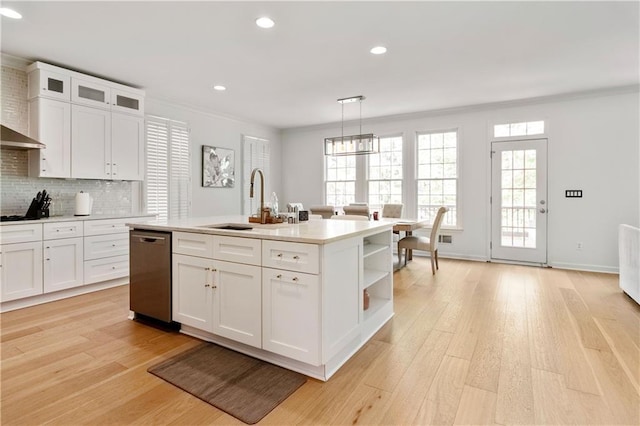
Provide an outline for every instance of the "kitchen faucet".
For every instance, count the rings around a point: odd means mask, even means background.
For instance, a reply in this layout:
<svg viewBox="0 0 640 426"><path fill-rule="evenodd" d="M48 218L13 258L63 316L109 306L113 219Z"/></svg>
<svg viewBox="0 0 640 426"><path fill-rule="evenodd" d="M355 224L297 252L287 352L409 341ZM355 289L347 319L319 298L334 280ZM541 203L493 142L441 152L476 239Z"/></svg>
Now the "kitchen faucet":
<svg viewBox="0 0 640 426"><path fill-rule="evenodd" d="M254 199L254 181L256 172L260 174L261 178L260 197L260 223L263 224L267 223L267 216L264 212L264 176L263 171L259 168L254 168L251 173L250 182L250 192L249 197Z"/></svg>

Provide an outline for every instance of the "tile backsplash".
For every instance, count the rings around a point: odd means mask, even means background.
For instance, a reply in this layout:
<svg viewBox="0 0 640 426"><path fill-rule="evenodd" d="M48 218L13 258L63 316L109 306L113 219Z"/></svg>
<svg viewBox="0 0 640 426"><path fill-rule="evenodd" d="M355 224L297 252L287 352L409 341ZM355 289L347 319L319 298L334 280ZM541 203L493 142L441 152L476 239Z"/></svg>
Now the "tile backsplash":
<svg viewBox="0 0 640 426"><path fill-rule="evenodd" d="M124 214L137 213L132 211L133 183L126 181L115 181L72 179L33 178L28 176L28 151L3 148L0 151L0 214L5 215L24 215L31 201L39 191L46 189L53 199L53 213L57 215L73 215L75 207L75 193L82 191L89 193L94 199L92 214ZM28 130L27 75L23 70L2 66L2 76L0 90L2 124L26 134Z"/></svg>

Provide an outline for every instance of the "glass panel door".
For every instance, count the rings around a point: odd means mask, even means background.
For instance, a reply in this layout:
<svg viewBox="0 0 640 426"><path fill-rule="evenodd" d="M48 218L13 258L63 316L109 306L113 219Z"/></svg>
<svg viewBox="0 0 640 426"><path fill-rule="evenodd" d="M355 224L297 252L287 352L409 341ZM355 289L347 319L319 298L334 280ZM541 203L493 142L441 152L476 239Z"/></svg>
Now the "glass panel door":
<svg viewBox="0 0 640 426"><path fill-rule="evenodd" d="M539 263L547 263L546 244L547 211L546 140L531 140L529 141L497 142L492 143L492 231L491 258L497 259Z"/></svg>

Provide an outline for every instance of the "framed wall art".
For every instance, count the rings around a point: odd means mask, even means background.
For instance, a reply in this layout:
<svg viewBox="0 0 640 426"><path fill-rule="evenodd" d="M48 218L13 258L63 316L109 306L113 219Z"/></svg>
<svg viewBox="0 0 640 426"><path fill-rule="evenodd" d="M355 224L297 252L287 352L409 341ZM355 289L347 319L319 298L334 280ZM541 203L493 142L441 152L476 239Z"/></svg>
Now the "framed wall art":
<svg viewBox="0 0 640 426"><path fill-rule="evenodd" d="M235 183L235 167L234 150L230 149L202 145L202 187L233 188Z"/></svg>

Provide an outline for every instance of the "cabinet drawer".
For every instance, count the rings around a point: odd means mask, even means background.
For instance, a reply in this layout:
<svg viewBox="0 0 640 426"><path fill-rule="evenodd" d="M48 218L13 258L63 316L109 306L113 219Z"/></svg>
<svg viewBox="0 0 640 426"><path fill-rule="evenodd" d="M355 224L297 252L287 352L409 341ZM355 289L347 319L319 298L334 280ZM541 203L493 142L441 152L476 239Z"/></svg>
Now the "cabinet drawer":
<svg viewBox="0 0 640 426"><path fill-rule="evenodd" d="M298 271L314 274L319 274L319 246L312 244L272 241L265 240L262 245L262 250L263 266L294 271Z"/></svg>
<svg viewBox="0 0 640 426"><path fill-rule="evenodd" d="M43 239L47 240L64 238L83 237L83 221L72 221L70 222L48 223L43 223Z"/></svg>
<svg viewBox="0 0 640 426"><path fill-rule="evenodd" d="M41 241L43 233L42 228L42 224L38 223L38 224L5 225L0 226L0 244L2 244L32 242Z"/></svg>
<svg viewBox="0 0 640 426"><path fill-rule="evenodd" d="M129 234L119 234L117 235L105 235L85 237L84 244L84 259L89 260L108 257L124 255L128 255L129 251Z"/></svg>
<svg viewBox="0 0 640 426"><path fill-rule="evenodd" d="M211 235L182 232L173 232L172 243L172 249L173 253L209 258L213 258L213 236Z"/></svg>
<svg viewBox="0 0 640 426"><path fill-rule="evenodd" d="M112 219L90 220L84 221L84 236L101 235L107 234L128 233L129 229L125 224L131 221L131 218L125 218L121 219Z"/></svg>
<svg viewBox="0 0 640 426"><path fill-rule="evenodd" d="M213 258L217 260L221 260L260 266L261 264L261 240L235 237L215 236L213 239Z"/></svg>
<svg viewBox="0 0 640 426"><path fill-rule="evenodd" d="M120 256L86 261L84 263L84 279L85 284L89 284L118 278L129 276L129 256L127 255Z"/></svg>

